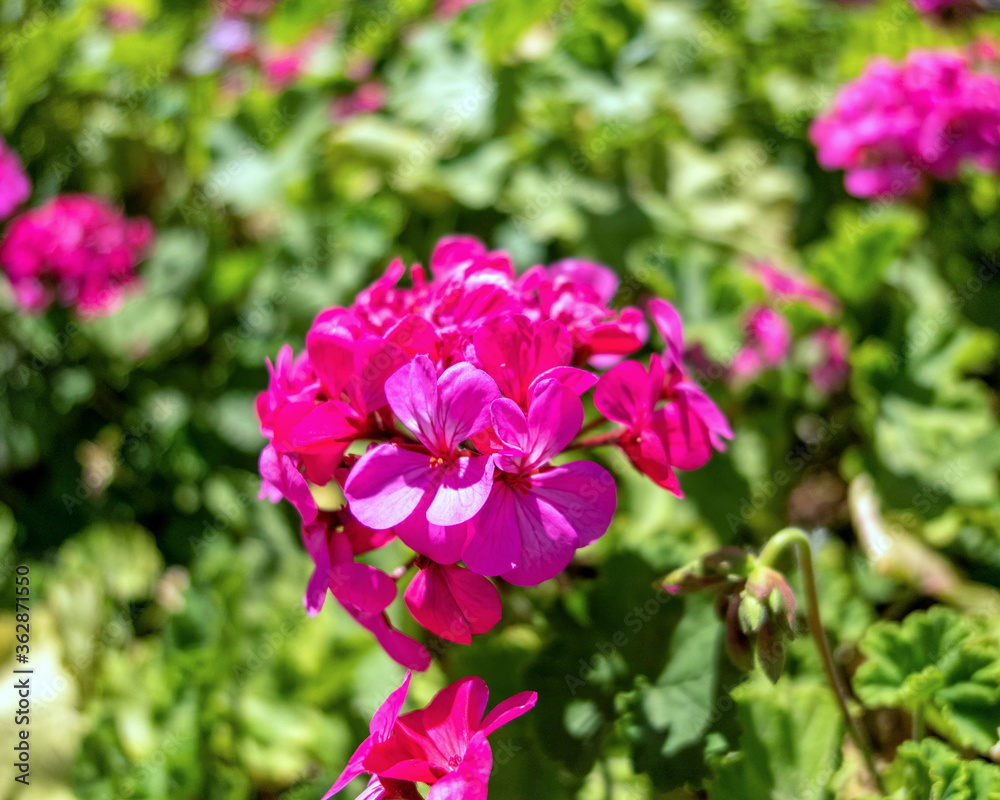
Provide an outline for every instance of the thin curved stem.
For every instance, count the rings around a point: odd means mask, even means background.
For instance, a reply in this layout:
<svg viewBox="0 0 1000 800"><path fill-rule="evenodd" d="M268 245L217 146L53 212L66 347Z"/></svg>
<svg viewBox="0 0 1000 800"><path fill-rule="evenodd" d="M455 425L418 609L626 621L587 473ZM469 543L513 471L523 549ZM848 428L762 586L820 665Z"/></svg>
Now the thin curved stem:
<svg viewBox="0 0 1000 800"><path fill-rule="evenodd" d="M848 732L864 759L867 767L880 793L886 794L886 788L876 767L870 745L856 721L851 714L847 704L848 691L833 661L832 652L821 621L818 596L809 539L803 531L797 528L787 528L774 535L763 549L757 561L761 566L772 567L779 555L790 546L795 546L798 556L806 602L807 622L822 663L824 671L834 693Z"/></svg>

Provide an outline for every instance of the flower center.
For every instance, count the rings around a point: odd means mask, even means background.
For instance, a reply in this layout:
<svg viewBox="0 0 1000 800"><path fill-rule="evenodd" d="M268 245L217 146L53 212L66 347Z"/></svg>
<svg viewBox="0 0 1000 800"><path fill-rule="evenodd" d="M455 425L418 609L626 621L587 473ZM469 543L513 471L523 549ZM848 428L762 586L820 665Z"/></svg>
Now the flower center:
<svg viewBox="0 0 1000 800"><path fill-rule="evenodd" d="M448 763L449 768L453 770L457 768L463 761L462 756L454 755L449 758Z"/></svg>
<svg viewBox="0 0 1000 800"><path fill-rule="evenodd" d="M528 494L531 489L531 481L529 476L511 473L501 472L499 474L505 482L512 490L520 492L522 494Z"/></svg>

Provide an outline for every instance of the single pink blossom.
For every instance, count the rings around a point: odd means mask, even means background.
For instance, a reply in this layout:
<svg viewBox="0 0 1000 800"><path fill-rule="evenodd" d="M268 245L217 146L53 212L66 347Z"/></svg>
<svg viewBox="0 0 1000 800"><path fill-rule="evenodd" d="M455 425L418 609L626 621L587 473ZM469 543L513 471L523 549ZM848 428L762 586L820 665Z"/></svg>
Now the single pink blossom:
<svg viewBox="0 0 1000 800"><path fill-rule="evenodd" d="M575 392L555 380L545 380L535 387L527 415L512 399L497 399L492 406L493 427L504 448L495 457L497 470L489 497L472 523L473 533L463 551L463 561L481 575L502 575L506 581L519 585L535 585L554 576L567 566L577 549L593 542L607 531L616 505L616 488L612 476L596 463L579 460L555 467L548 462L568 445L580 429L583 419L583 405Z"/></svg>
<svg viewBox="0 0 1000 800"><path fill-rule="evenodd" d="M531 710L537 701L536 692L522 692L497 705L489 714L485 714L490 692L480 677L463 678L440 691L424 709L400 715L408 690L410 676L408 672L401 687L392 693L374 715L369 728L370 734L350 759L342 774L323 798L327 800L342 790L357 776L367 773L378 779L385 797L420 798L415 784L420 783L431 786L426 800L486 800L489 779L492 768L492 754L488 738L496 730ZM370 796L381 796L375 791Z"/></svg>
<svg viewBox="0 0 1000 800"><path fill-rule="evenodd" d="M391 443L379 445L366 452L353 468L343 490L353 514L364 524L378 530L400 525L419 508L422 518L433 526L457 526L475 516L488 498L493 479L492 457L459 449L463 441L489 427L489 406L500 394L491 376L467 363L454 364L437 377L433 363L425 356L416 356L411 363L396 372L385 383L385 393L394 415L420 440L421 448ZM418 528L397 532L409 546L443 564L457 560L454 550L457 540L437 541L433 532Z"/></svg>
<svg viewBox="0 0 1000 800"><path fill-rule="evenodd" d="M19 205L28 199L31 193L31 184L24 170L20 159L15 151L9 148L4 140L0 137L0 220L4 219L14 212Z"/></svg>
<svg viewBox="0 0 1000 800"><path fill-rule="evenodd" d="M417 622L440 637L462 644L470 644L472 635L488 632L500 621L502 614L500 597L494 584L487 578L457 566L437 564L421 556L417 561L418 571L404 593L405 604Z"/></svg>

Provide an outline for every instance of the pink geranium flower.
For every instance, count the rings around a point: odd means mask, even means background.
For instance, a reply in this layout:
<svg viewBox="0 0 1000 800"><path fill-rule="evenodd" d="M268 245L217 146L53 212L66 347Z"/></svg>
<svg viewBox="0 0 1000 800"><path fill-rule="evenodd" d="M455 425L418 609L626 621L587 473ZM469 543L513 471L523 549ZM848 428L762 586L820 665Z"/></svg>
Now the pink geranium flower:
<svg viewBox="0 0 1000 800"><path fill-rule="evenodd" d="M426 800L486 800L493 755L487 738L495 731L533 708L537 700L536 692L522 692L497 705L489 714L485 714L490 691L480 677L463 678L440 691L425 709L399 715L408 691L410 676L408 672L402 686L391 694L374 715L370 725L370 734L350 759L342 774L323 798L327 800L342 790L355 778L366 773L374 777L363 797L419 798L418 783L431 786Z"/></svg>
<svg viewBox="0 0 1000 800"><path fill-rule="evenodd" d="M845 169L845 188L854 196L896 198L920 193L929 179L954 180L961 165L970 164L984 171L1000 172L1000 81L993 66L990 71L981 71L972 56L962 53L920 50L911 52L900 65L881 57L872 60L859 78L841 89L829 110L813 122L809 136L816 145L819 163L826 169Z"/></svg>
<svg viewBox="0 0 1000 800"><path fill-rule="evenodd" d="M24 171L21 161L16 152L9 148L4 140L0 137L0 220L6 219L22 203L31 195L31 183Z"/></svg>
<svg viewBox="0 0 1000 800"><path fill-rule="evenodd" d="M396 584L389 575L370 565L355 562L354 557L382 546L394 537L389 533L367 529L355 520L346 509L338 513L318 512L315 521L302 526L304 544L314 563L314 571L309 582L304 600L309 615L314 616L322 609L328 589L338 602L356 621L375 635L376 639L390 657L408 669L426 670L430 663L430 655L424 646L393 627L385 612L397 595Z"/></svg>
<svg viewBox="0 0 1000 800"><path fill-rule="evenodd" d="M732 439L732 432L724 416L708 395L686 375L682 361L684 346L680 317L668 302L656 298L650 304L654 322L665 343L663 356L651 356L648 369L633 360L612 367L598 382L594 398L595 405L604 416L623 426L613 439L638 469L659 485L682 497L682 493L675 470L697 469L705 464L714 450L725 450L724 439Z"/></svg>
<svg viewBox="0 0 1000 800"><path fill-rule="evenodd" d="M17 301L26 310L41 312L53 302L74 308L84 316L108 314L119 305L125 292L136 283L135 266L153 239L153 229L148 220L142 218L130 220L100 199L86 195L68 194L58 196L42 206L23 213L13 220L0 247L0 265L10 281Z"/></svg>
<svg viewBox="0 0 1000 800"><path fill-rule="evenodd" d="M385 392L392 411L420 442L420 448L392 443L379 445L365 453L352 470L343 490L354 515L364 524L379 530L403 524L413 513L419 515L414 526L398 532L402 540L421 553L442 563L452 563L460 557L462 543L448 532L476 515L488 498L493 481L492 456L461 449L462 442L490 426L489 405L501 395L492 377L464 362L451 366L438 377L428 357L420 355L386 381Z"/></svg>
<svg viewBox="0 0 1000 800"><path fill-rule="evenodd" d="M412 618L439 636L462 643L494 626L502 613L492 577L530 586L554 577L569 564L577 549L592 543L608 529L616 504L615 480L594 461L565 459L571 451L616 444L626 450L640 469L677 492L673 469L696 469L732 434L722 413L685 372L682 323L675 309L653 299L648 307L667 344L663 356L653 356L649 370L624 358L647 341L650 329L640 308L612 309L618 278L604 265L573 259L533 267L519 277L507 252L491 250L474 237L455 235L439 240L426 269L417 263L408 270L398 258L347 307L322 310L306 337L306 351L297 357L285 346L270 369L269 388L256 400L262 433L268 441L261 458L262 497L289 500L302 515L304 541L317 566L306 595L309 612L319 611L327 586L353 618L372 631L395 660L422 670L429 659L424 648L389 625L384 603L391 598L383 576L353 565L361 542L399 540L418 554L392 574L398 580L417 565L404 597ZM313 499L313 488L333 481L342 486L346 503L332 524ZM598 410L584 427L584 395L596 385ZM358 586L341 588L330 582L338 572ZM616 429L583 439L582 433L611 423ZM372 796L389 789L372 784ZM598 371L619 365L599 379ZM628 400L642 395L646 406Z"/></svg>
<svg viewBox="0 0 1000 800"><path fill-rule="evenodd" d="M463 558L472 570L484 575L502 575L505 580L518 585L534 585L557 575L569 562L576 550L600 538L610 523L616 503L616 490L613 478L604 468L590 461L576 461L555 467L548 462L565 448L580 430L584 417L582 404L576 393L556 380L545 380L534 388L527 416L515 402L507 398L496 400L491 407L494 430L503 447L495 457L498 469L487 501L473 524L473 533L465 547Z"/></svg>
<svg viewBox="0 0 1000 800"><path fill-rule="evenodd" d="M496 588L490 580L467 569L451 565L440 565L420 556L417 560L418 571L404 594L406 605L417 622L430 631L445 639L463 644L471 644L471 635L488 632L500 621L502 614L501 601Z"/></svg>

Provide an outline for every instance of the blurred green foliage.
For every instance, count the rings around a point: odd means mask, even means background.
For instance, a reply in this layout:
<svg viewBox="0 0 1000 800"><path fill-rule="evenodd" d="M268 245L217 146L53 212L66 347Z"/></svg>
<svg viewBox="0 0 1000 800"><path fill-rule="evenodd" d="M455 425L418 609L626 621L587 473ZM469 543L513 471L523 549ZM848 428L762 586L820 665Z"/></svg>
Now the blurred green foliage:
<svg viewBox="0 0 1000 800"><path fill-rule="evenodd" d="M689 341L724 363L739 342L742 313L764 295L743 269L750 256L801 268L843 300L841 323L852 341L850 386L827 399L806 381L803 357L741 389L709 382L737 432L731 451L684 478L685 500L668 496L612 458L621 503L613 529L572 564L566 582L504 591L504 622L469 648L448 648L411 692L419 704L456 676L482 674L497 700L527 688L540 692L539 707L494 742L493 798L819 798L872 796L807 638L792 644L785 676L775 686L730 666L711 604L668 597L652 587L658 576L722 544L755 546L789 522L813 529L823 610L841 664L855 688L894 798L997 798L997 770L986 762L1000 719L996 629L964 612L922 611L936 596L920 583L881 573L855 538L845 500L850 480L872 475L890 528L936 552L970 580L1000 588L998 365L1000 342L1000 182L971 173L913 206L873 206L846 196L839 175L820 171L806 135L809 121L874 52L899 57L912 47L962 44L1000 27L991 17L949 28L928 25L902 0L860 7L821 0L489 0L451 18L434 17L426 0L280 3L261 33L270 43L293 43L326 19L333 34L292 87L276 92L248 67L196 75L189 65L212 15L204 3L121 0L144 20L134 31L107 26L108 2L8 0L0 8L0 131L26 162L39 201L59 191L96 191L155 221L159 244L141 270L145 287L116 316L86 324L57 311L29 319L0 297L0 655L13 666L13 565L32 566L33 781L23 798L319 798L367 730L368 717L402 674L338 608L307 619L300 600L309 569L290 508L257 502L255 394L266 384L265 360L286 340L298 347L318 310L347 302L396 255L424 261L439 235L465 231L512 252L520 267L572 254L609 263L622 277L621 302L663 294L685 315ZM367 58L389 91L385 110L334 124L327 107L351 89L350 66ZM906 744L914 711L939 738ZM808 309L786 309L799 333L816 325ZM14 796L12 767L0 766L0 797Z"/></svg>

